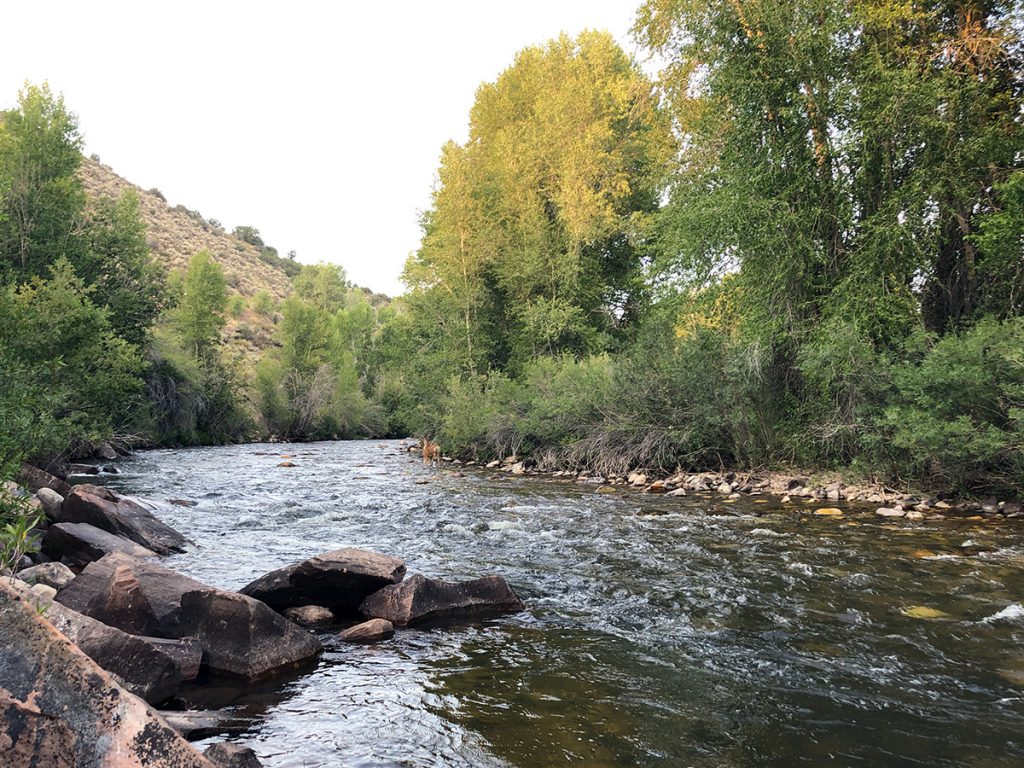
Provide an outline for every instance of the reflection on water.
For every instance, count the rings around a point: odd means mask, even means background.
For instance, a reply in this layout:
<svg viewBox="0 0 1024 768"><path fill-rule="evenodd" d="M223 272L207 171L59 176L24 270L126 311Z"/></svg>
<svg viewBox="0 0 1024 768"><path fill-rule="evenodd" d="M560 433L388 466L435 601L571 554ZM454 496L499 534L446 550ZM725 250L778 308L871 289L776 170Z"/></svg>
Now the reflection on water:
<svg viewBox="0 0 1024 768"><path fill-rule="evenodd" d="M399 451L399 443L343 442L284 446L241 446L146 453L126 462L111 485L127 493L197 502L194 507L162 506L158 512L196 542L189 552L169 558L168 564L208 583L234 590L272 568L339 546L360 546L404 556L411 570L451 579L503 573L529 605L526 613L480 624L400 634L384 645L347 647L322 634L328 650L315 672L252 691L222 688L194 696L197 706L228 706L252 723L241 739L255 748L268 766L800 766L971 766L997 768L1024 765L1024 548L1019 527L958 522L913 526L883 524L855 510L840 520L801 516L775 502L729 504L741 517L706 516L720 498L661 499L554 481L429 469ZM295 454L296 468L278 468L281 453Z"/></svg>

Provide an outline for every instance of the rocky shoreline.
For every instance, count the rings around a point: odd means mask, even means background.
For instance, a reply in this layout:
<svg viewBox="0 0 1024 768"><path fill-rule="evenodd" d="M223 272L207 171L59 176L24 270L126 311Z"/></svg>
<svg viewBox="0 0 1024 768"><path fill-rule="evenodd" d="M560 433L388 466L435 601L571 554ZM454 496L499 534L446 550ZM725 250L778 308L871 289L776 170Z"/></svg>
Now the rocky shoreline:
<svg viewBox="0 0 1024 768"><path fill-rule="evenodd" d="M7 768L31 768L44 758L59 765L142 766L149 768L253 768L261 764L252 749L226 741L199 753L186 740L225 732L219 713L189 710L182 691L227 679L250 683L313 670L325 647L384 642L400 631L522 611L525 605L500 575L461 582L445 582L416 573L407 578L404 559L352 547L329 551L269 572L236 592L213 588L159 564L160 557L186 549L192 543L158 518L159 503L119 496L105 488L87 484L74 485L34 467L25 467L19 477L25 488L10 483L4 492L20 496L45 514L33 534L42 542L39 550L22 557L12 572L0 576L0 763Z"/></svg>
<svg viewBox="0 0 1024 768"><path fill-rule="evenodd" d="M820 512L826 516L835 516L829 503L848 503L862 508L877 507L874 511L879 518L911 521L961 519L974 521L1024 519L1024 505L1019 499L990 497L982 499L957 499L942 493L931 495L898 490L877 482L845 482L836 474L824 475L776 471L722 471L661 473L640 468L623 475L606 476L585 470L542 468L529 457L512 456L486 463L443 456L439 460L447 466L496 471L514 476L535 476L597 486L600 492L636 491L641 493L677 497L700 494L729 501L747 497L769 497L800 512ZM421 443L404 443L404 450L418 455L421 450ZM816 510L807 508L818 503Z"/></svg>

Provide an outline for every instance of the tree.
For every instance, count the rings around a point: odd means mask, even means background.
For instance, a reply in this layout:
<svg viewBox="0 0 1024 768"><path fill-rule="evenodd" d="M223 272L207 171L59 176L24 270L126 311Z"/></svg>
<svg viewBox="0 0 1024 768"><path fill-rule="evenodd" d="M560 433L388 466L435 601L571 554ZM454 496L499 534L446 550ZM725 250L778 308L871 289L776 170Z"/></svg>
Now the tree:
<svg viewBox="0 0 1024 768"><path fill-rule="evenodd" d="M82 140L78 132L77 118L66 109L62 97L53 95L48 85L38 86L26 85L19 94L18 107L0 116L0 255L4 271L18 279L45 275L49 266L62 256L75 261L81 249L79 225L85 202L85 195L77 173L81 163Z"/></svg>
<svg viewBox="0 0 1024 768"><path fill-rule="evenodd" d="M349 285L343 268L334 264L303 265L300 272L293 278L292 283L295 295L327 312L333 313L343 307L349 289Z"/></svg>
<svg viewBox="0 0 1024 768"><path fill-rule="evenodd" d="M641 254L648 215L656 210L663 166L671 151L670 135L651 85L634 63L606 33L587 32L574 39L564 37L518 53L515 63L494 82L480 87L471 115L469 140L465 146L445 145L432 210L425 216L422 249L408 262L404 278L412 289L413 312L436 330L434 336L464 371L481 371L492 365L519 367L533 355L602 349L622 322L631 320L638 295Z"/></svg>
<svg viewBox="0 0 1024 768"><path fill-rule="evenodd" d="M146 229L140 215L138 195L129 188L116 199L102 197L94 201L86 222L87 250L77 269L80 276L93 287L92 298L98 304L107 308L112 330L123 338L140 347L145 344L152 326L166 302L164 270L152 261L146 239Z"/></svg>
<svg viewBox="0 0 1024 768"><path fill-rule="evenodd" d="M181 295L172 315L172 321L184 345L196 359L205 360L210 358L219 342L221 330L225 324L224 314L227 307L227 284L223 270L209 251L202 250L192 257L182 283Z"/></svg>
<svg viewBox="0 0 1024 768"><path fill-rule="evenodd" d="M263 248L265 244L260 235L259 230L255 227L242 225L236 227L232 232L232 236L258 248Z"/></svg>
<svg viewBox="0 0 1024 768"><path fill-rule="evenodd" d="M54 456L69 447L75 439L96 441L109 438L112 432L128 425L141 402L143 362L137 348L112 333L106 310L91 302L89 289L66 260L60 259L51 269L49 279L35 278L19 287L10 285L0 289L0 338L6 339L3 352L5 385L0 385L0 409L11 408L14 413L7 425L23 424L21 450L33 457ZM17 382L27 380L30 371L33 382L45 382L45 389L35 384L24 390Z"/></svg>

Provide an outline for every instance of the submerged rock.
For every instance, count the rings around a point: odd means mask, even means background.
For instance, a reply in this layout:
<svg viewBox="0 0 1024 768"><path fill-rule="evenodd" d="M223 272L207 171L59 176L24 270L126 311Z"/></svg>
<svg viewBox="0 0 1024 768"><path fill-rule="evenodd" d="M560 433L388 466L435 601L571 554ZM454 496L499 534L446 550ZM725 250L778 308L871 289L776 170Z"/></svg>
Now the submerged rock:
<svg viewBox="0 0 1024 768"><path fill-rule="evenodd" d="M308 627L319 627L331 624L335 621L334 613L328 608L322 606L312 605L288 608L283 611L283 615L291 621L301 626Z"/></svg>
<svg viewBox="0 0 1024 768"><path fill-rule="evenodd" d="M386 619L375 618L351 627L339 633L338 638L344 642L356 644L363 644L379 642L393 637L395 632L394 625Z"/></svg>
<svg viewBox="0 0 1024 768"><path fill-rule="evenodd" d="M227 742L222 742L209 746L202 754L219 768L264 768L254 750L240 745Z"/></svg>
<svg viewBox="0 0 1024 768"><path fill-rule="evenodd" d="M91 766L117 768L212 768L212 764L155 714L142 700L121 687L113 678L34 610L9 584L0 580L0 705L0 765L11 768Z"/></svg>
<svg viewBox="0 0 1024 768"><path fill-rule="evenodd" d="M881 508L876 509L875 515L880 517L887 518L903 518L907 513L901 509L882 507Z"/></svg>
<svg viewBox="0 0 1024 768"><path fill-rule="evenodd" d="M59 523L49 527L43 539L41 547L42 552L57 561L61 561L72 566L84 566L113 552L119 552L136 557L153 557L156 553L130 540L86 523Z"/></svg>
<svg viewBox="0 0 1024 768"><path fill-rule="evenodd" d="M315 605L329 608L338 613L356 611L364 599L386 585L400 583L406 571L404 560L374 552L352 548L344 548L324 553L271 572L243 587L240 592L263 602L277 610L293 607Z"/></svg>
<svg viewBox="0 0 1024 768"><path fill-rule="evenodd" d="M180 711L163 711L159 713L169 726L186 739L196 740L227 733L239 733L251 726L251 721L239 718L227 711L221 710L182 710Z"/></svg>
<svg viewBox="0 0 1024 768"><path fill-rule="evenodd" d="M367 598L360 607L360 612L367 617L387 619L397 627L419 624L461 620L521 611L525 606L501 576L493 576L462 582L446 582L428 578L417 574L402 583L386 587Z"/></svg>
<svg viewBox="0 0 1024 768"><path fill-rule="evenodd" d="M160 555L183 551L187 541L182 535L158 519L147 509L137 502L119 496L108 489L92 485L78 485L65 497L58 522L87 523L114 534L127 538Z"/></svg>

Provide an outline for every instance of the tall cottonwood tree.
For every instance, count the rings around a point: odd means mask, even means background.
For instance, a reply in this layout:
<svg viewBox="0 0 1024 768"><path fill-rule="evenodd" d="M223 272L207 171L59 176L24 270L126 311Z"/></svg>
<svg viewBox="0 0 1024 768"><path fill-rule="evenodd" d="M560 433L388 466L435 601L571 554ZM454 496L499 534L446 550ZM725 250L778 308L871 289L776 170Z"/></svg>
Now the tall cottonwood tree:
<svg viewBox="0 0 1024 768"><path fill-rule="evenodd" d="M444 148L434 204L425 218L423 246L406 267L413 312L438 330L425 334L459 361L462 371L481 371L495 365L516 368L536 354L583 353L605 348L616 327L634 311L647 218L656 208L665 164L672 151L669 132L650 82L607 33L585 32L574 40L566 36L519 53L514 64L493 83L482 85L471 113L469 141L463 146L449 144Z"/></svg>

